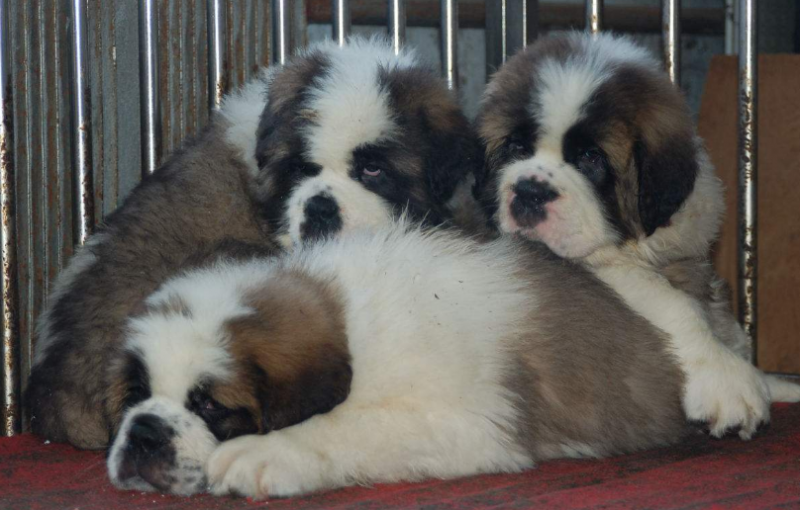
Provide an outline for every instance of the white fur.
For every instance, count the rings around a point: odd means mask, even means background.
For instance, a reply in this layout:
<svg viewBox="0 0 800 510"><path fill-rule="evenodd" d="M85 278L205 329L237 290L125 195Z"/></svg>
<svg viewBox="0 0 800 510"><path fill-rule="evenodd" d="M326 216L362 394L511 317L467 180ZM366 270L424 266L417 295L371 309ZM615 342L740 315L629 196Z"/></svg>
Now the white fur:
<svg viewBox="0 0 800 510"><path fill-rule="evenodd" d="M214 493L236 492L258 497L292 495L358 483L388 482L433 477L447 478L488 471L515 471L532 465L530 459L514 446L508 434L516 411L502 382L504 371L503 345L536 302L536 297L521 288L518 278L514 278L515 251L505 241L482 247L446 234L403 233L403 226L372 235L358 234L296 252L281 266L332 280L342 292L354 378L348 399L329 413L316 416L300 424L262 436L246 436L222 444L208 461L208 475Z"/></svg>
<svg viewBox="0 0 800 510"><path fill-rule="evenodd" d="M259 171L255 160L256 146L256 135L261 115L267 103L269 83L278 67L270 67L261 69L255 78L250 80L237 90L224 97L220 107L219 114L229 123L225 135L228 143L239 150L241 157L248 167L253 176Z"/></svg>

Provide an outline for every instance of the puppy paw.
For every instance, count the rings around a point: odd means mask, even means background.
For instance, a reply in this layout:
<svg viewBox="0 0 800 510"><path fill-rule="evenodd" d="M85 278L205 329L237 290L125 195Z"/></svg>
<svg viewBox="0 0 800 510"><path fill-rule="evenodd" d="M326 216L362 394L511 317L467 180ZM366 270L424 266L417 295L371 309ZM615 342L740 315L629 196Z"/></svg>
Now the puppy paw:
<svg viewBox="0 0 800 510"><path fill-rule="evenodd" d="M684 394L684 408L689 420L707 422L711 435L718 438L733 430L738 430L738 434L742 440L749 440L760 426L769 422L770 393L764 374L744 360L731 354L694 367L687 374L687 382Z"/></svg>
<svg viewBox="0 0 800 510"><path fill-rule="evenodd" d="M321 489L320 468L314 464L314 459L279 436L276 431L266 436L244 436L221 444L209 458L206 468L210 492L216 495L232 494L259 499L265 499L269 497L283 497L303 494Z"/></svg>

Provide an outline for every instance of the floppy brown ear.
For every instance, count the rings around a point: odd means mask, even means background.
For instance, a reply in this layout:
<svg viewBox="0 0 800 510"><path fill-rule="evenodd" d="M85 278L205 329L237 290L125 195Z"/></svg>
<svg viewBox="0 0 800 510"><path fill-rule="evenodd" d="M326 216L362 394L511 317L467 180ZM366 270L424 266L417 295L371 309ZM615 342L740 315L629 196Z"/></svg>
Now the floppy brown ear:
<svg viewBox="0 0 800 510"><path fill-rule="evenodd" d="M325 285L301 274L277 277L258 295L250 296L246 303L257 312L234 320L229 323L232 350L252 373L251 381L256 387L255 397L261 409L261 432L284 428L303 421L315 415L328 412L346 399L350 390L352 371L342 312L335 297Z"/></svg>
<svg viewBox="0 0 800 510"><path fill-rule="evenodd" d="M639 188L638 207L640 219L645 233L649 237L658 228L668 225L672 216L677 212L693 190L698 171L696 149L691 136L678 136L663 141L655 148L642 141L636 141L634 148L634 160L637 167Z"/></svg>

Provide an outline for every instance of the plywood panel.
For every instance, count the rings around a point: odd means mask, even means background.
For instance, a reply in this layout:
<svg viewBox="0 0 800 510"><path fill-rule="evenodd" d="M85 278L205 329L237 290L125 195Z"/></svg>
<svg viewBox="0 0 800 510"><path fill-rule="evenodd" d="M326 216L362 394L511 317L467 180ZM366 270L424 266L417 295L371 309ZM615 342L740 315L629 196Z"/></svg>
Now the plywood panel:
<svg viewBox="0 0 800 510"><path fill-rule="evenodd" d="M800 373L800 55L766 55L759 58L759 95L758 143L759 259L759 302L758 306L759 364L765 370ZM712 60L699 114L699 132L706 140L711 157L726 187L727 217L715 253L715 264L720 272L735 288L736 266L737 105L737 57L718 56Z"/></svg>

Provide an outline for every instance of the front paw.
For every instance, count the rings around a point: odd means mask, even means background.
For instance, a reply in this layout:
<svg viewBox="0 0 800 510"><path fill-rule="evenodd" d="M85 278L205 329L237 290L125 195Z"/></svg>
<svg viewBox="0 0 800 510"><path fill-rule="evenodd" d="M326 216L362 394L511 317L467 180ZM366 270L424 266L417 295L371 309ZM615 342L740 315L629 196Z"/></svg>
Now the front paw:
<svg viewBox="0 0 800 510"><path fill-rule="evenodd" d="M726 432L737 429L741 439L749 440L759 427L769 422L770 393L763 374L756 368L740 358L731 354L710 361L689 371L684 396L684 408L690 420L708 422L711 435L718 438L723 436Z"/></svg>
<svg viewBox="0 0 800 510"><path fill-rule="evenodd" d="M256 499L265 499L269 497L283 497L304 494L318 489L320 484L318 475L320 471L309 456L280 436L277 431L265 436L244 436L221 444L209 458L206 468L210 492L216 495L232 494L250 497Z"/></svg>

